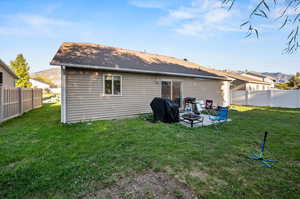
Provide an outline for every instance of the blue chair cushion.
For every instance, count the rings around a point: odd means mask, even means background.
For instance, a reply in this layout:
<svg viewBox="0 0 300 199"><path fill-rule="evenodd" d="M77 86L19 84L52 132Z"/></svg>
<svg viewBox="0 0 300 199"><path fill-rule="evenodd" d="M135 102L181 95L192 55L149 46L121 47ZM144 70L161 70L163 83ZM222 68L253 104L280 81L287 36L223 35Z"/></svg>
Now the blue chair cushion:
<svg viewBox="0 0 300 199"><path fill-rule="evenodd" d="M228 108L226 107L220 107L218 111L218 115L216 116L210 117L209 119L213 121L224 121L228 120Z"/></svg>

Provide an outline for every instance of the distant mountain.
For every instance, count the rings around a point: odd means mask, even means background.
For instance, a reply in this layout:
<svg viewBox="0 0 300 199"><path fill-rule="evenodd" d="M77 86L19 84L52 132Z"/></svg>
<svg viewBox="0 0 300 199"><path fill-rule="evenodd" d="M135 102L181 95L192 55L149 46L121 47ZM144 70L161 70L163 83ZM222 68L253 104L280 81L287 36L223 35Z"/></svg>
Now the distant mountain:
<svg viewBox="0 0 300 199"><path fill-rule="evenodd" d="M42 77L46 78L50 80L59 87L61 87L61 72L59 67L54 67L44 70L32 73L29 75L33 78L40 77Z"/></svg>
<svg viewBox="0 0 300 199"><path fill-rule="evenodd" d="M262 73L262 74L270 76L278 80L276 81L278 82L282 82L282 83L290 81L288 80L291 79L293 75L281 73L282 72L271 73L273 72L266 72Z"/></svg>

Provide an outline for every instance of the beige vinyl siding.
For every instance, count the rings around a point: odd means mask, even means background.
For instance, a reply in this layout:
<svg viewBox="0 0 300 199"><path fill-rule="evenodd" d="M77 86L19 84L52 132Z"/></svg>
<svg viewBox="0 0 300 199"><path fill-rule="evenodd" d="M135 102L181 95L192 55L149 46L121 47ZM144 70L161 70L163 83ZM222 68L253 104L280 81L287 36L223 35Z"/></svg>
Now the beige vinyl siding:
<svg viewBox="0 0 300 199"><path fill-rule="evenodd" d="M3 82L2 86L4 87L11 88L15 87L15 78L9 73L0 65L0 72L4 73L3 74Z"/></svg>
<svg viewBox="0 0 300 199"><path fill-rule="evenodd" d="M182 81L183 96L195 97L205 99L213 99L216 103L220 105L224 102L221 89L225 81L217 80L207 80L201 81L190 78L182 78L166 76L132 73L99 71L93 70L75 69L66 67L66 122L75 122L92 120L111 119L117 119L138 114L151 112L150 104L154 97L161 97L161 80L173 80ZM103 89L103 82L104 74L121 75L122 79L122 96L104 96Z"/></svg>

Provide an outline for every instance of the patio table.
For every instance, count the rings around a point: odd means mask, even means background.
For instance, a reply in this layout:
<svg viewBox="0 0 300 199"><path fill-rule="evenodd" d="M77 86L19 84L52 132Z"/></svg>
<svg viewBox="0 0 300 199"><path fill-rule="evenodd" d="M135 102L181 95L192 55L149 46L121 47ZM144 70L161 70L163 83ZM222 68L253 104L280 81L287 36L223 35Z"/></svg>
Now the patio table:
<svg viewBox="0 0 300 199"><path fill-rule="evenodd" d="M202 116L191 113L187 113L189 114L184 114L180 117L184 118L180 120L188 124L192 127L194 127L194 124L202 123L202 127L203 125L204 116L203 118Z"/></svg>

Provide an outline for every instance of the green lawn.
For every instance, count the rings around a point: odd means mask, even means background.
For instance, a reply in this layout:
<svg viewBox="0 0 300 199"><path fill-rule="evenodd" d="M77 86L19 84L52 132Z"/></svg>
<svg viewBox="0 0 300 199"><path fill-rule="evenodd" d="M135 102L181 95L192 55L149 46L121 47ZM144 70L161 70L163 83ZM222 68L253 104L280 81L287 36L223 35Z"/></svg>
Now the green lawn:
<svg viewBox="0 0 300 199"><path fill-rule="evenodd" d="M46 103L42 108L34 110L22 116L3 123L0 128L0 198L71 198L80 197L114 185L121 178L146 172L161 172L166 173L191 188L195 194L202 198L299 198L300 194L300 109L290 109L247 107L233 107L239 111L230 111L230 117L234 120L224 125L223 129L219 133L212 127L189 128L176 124L151 123L143 120L142 116L133 119L73 124L66 125L60 124L60 106ZM255 161L247 160L245 156L258 149L265 130L272 132L267 143L266 154L267 158L279 160L275 168L267 168Z"/></svg>

